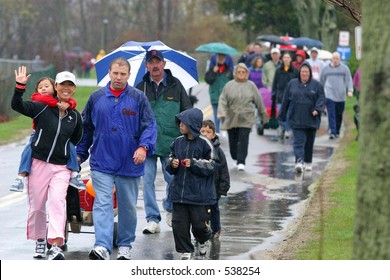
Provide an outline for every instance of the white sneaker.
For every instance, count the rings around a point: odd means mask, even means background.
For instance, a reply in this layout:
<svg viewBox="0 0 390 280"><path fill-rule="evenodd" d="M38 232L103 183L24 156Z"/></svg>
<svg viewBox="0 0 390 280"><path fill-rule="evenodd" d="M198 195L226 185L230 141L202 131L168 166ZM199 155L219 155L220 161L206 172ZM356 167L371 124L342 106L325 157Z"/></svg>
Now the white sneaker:
<svg viewBox="0 0 390 280"><path fill-rule="evenodd" d="M92 260L110 260L110 254L108 250L105 247L101 246L97 246L92 250L90 251L89 255L89 259Z"/></svg>
<svg viewBox="0 0 390 280"><path fill-rule="evenodd" d="M172 214L171 212L167 212L166 217L166 222L170 228L171 226L172 228Z"/></svg>
<svg viewBox="0 0 390 280"><path fill-rule="evenodd" d="M202 243L204 244L199 244L199 254L202 256L206 255L207 251L207 247L206 243Z"/></svg>
<svg viewBox="0 0 390 280"><path fill-rule="evenodd" d="M150 221L146 224L148 225L143 229L143 233L146 234L150 234L159 233L160 231L160 229L159 224L154 221Z"/></svg>
<svg viewBox="0 0 390 280"><path fill-rule="evenodd" d="M49 260L65 260L64 254L63 253L61 249L61 248L58 247L57 244L53 244L51 248L49 249L48 254Z"/></svg>
<svg viewBox="0 0 390 280"><path fill-rule="evenodd" d="M118 249L117 261L118 260L131 260L131 247L120 246Z"/></svg>
<svg viewBox="0 0 390 280"><path fill-rule="evenodd" d="M240 163L240 164L237 165L237 170L240 171L245 171L245 165Z"/></svg>
<svg viewBox="0 0 390 280"><path fill-rule="evenodd" d="M297 173L301 173L303 170L303 166L302 162L297 162L295 166L295 170Z"/></svg>
<svg viewBox="0 0 390 280"><path fill-rule="evenodd" d="M190 260L191 258L191 253L182 253L180 257L180 260Z"/></svg>
<svg viewBox="0 0 390 280"><path fill-rule="evenodd" d="M46 251L46 240L42 239L38 239L36 242L36 246L34 256L33 254L33 258L39 258L37 259L45 258L46 256L45 249Z"/></svg>
<svg viewBox="0 0 390 280"><path fill-rule="evenodd" d="M312 164L310 163L305 163L304 166L305 170L308 171L312 171Z"/></svg>
<svg viewBox="0 0 390 280"><path fill-rule="evenodd" d="M9 190L11 191L18 192L23 192L23 191L25 185L25 181L24 183L25 179L23 178L19 178L19 177L15 179L14 183L10 186Z"/></svg>

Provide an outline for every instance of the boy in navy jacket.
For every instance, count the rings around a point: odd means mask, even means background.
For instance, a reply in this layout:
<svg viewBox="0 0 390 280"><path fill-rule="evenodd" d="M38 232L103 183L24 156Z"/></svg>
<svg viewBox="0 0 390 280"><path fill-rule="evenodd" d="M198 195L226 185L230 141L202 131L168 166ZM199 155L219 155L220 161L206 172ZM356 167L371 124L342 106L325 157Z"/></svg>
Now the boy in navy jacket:
<svg viewBox="0 0 390 280"><path fill-rule="evenodd" d="M171 153L167 162L166 171L175 176L169 188L168 198L173 202L173 208L172 225L176 251L182 254L181 259L190 259L191 255L194 251L194 246L191 241L191 231L199 245L199 251L200 255L205 255L207 250L205 243L211 236L211 230L209 225L210 215L210 206L216 203L216 195L214 183L214 171L215 165L213 144L205 137L200 134L200 130L202 126L203 113L198 108L192 108L182 112L176 116L176 120L179 124L179 128L182 135L174 140L170 147Z"/></svg>

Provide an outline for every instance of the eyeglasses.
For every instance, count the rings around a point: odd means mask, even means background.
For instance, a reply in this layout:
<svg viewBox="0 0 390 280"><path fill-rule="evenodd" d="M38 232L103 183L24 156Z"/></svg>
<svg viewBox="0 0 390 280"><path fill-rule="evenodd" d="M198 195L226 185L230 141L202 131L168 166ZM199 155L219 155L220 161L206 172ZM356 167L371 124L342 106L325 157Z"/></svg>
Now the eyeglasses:
<svg viewBox="0 0 390 280"><path fill-rule="evenodd" d="M245 71L235 71L239 74L245 74L247 72Z"/></svg>

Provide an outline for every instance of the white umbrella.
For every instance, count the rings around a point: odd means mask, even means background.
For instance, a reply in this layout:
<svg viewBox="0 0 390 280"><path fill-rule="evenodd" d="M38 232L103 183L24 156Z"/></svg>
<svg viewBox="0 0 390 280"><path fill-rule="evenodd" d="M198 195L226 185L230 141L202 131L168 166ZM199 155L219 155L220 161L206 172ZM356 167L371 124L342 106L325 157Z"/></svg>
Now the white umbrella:
<svg viewBox="0 0 390 280"><path fill-rule="evenodd" d="M99 86L105 86L110 80L108 74L109 66L111 61L116 58L122 57L128 60L131 66L131 74L128 81L130 85L135 86L141 81L146 72L145 63L145 58L147 51L154 49L159 50L163 53L164 59L166 63L165 69L170 69L173 75L181 81L181 82L186 90L198 84L198 77L196 63L195 59L180 51L175 50L167 46L160 41L142 42L129 41L121 46L98 61L95 65L97 76L97 81Z"/></svg>

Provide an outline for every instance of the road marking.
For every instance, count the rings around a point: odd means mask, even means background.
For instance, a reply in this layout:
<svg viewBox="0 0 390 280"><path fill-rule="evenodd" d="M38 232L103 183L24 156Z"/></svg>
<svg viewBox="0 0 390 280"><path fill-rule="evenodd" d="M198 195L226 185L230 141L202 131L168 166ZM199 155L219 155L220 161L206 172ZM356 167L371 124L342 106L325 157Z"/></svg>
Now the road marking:
<svg viewBox="0 0 390 280"><path fill-rule="evenodd" d="M26 195L23 195L22 193L20 194L19 195L19 196L15 198L8 201L7 201L0 203L0 208L3 208L21 201L26 199ZM2 197L1 199L5 198L6 197Z"/></svg>
<svg viewBox="0 0 390 280"><path fill-rule="evenodd" d="M2 197L0 197L0 201L6 200L10 199L14 197L18 197L23 194L20 192L14 192L12 193L11 193Z"/></svg>

